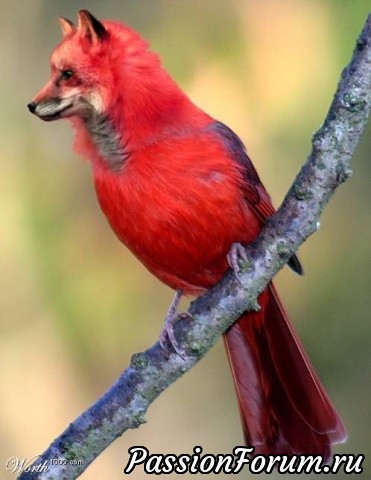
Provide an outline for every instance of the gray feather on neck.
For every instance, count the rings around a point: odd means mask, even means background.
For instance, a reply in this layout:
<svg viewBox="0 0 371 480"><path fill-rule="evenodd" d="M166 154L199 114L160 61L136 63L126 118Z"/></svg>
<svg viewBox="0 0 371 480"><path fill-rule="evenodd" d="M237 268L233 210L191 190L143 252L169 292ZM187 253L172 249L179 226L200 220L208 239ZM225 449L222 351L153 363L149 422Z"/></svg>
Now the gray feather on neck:
<svg viewBox="0 0 371 480"><path fill-rule="evenodd" d="M130 155L128 151L125 150L126 145L123 141L122 138L115 129L107 116L100 114L94 114L85 119L85 124L95 145L97 148L100 155L109 168L115 172L119 172Z"/></svg>

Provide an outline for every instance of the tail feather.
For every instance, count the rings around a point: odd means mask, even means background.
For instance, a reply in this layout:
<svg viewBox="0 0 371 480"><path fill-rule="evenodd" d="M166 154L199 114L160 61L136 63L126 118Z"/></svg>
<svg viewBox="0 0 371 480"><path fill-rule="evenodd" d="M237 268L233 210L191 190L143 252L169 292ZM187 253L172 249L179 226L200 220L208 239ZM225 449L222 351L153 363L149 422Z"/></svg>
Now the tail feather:
<svg viewBox="0 0 371 480"><path fill-rule="evenodd" d="M346 433L343 424L313 369L289 321L273 285L272 283L260 297L261 311L245 314L225 335L225 342L236 386L246 443L255 447L255 453L276 454L321 454L327 459L330 455L330 444L346 441Z"/></svg>

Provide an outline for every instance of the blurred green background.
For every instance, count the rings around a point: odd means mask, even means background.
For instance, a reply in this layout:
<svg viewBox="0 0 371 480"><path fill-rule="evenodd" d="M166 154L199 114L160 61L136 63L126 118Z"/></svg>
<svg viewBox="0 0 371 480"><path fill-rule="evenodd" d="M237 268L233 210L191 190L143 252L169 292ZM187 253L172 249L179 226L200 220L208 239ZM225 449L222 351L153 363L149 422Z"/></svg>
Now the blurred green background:
<svg viewBox="0 0 371 480"><path fill-rule="evenodd" d="M0 174L0 479L16 478L5 469L6 460L12 456L29 458L41 452L81 412L106 390L128 363L131 355L154 343L173 293L149 274L114 237L98 207L91 182L89 165L80 161L72 150L72 133L68 122L44 123L27 113L26 105L46 81L49 72L48 55L61 37L56 17L62 15L75 20L77 9L88 8L99 18L119 18L139 30L160 53L167 68L197 104L233 128L243 138L265 184L277 206L309 152L312 132L319 127L329 106L341 69L346 65L367 13L367 2L346 0L180 0L94 1L2 0L0 7L1 57ZM367 457L371 454L371 294L371 137L368 129L354 159L354 177L338 191L322 217L321 228L299 251L307 275L302 279L285 270L277 277L278 288L315 366L347 425L350 440L335 451L366 455L364 479L371 475ZM229 453L242 439L234 391L223 348L220 343L200 364L163 394L148 411L148 423L117 440L84 474L82 479L122 478L130 445L144 445L153 453L191 453L194 445L202 445L206 453ZM137 468L132 478L146 478L142 469ZM237 478L248 478L246 471Z"/></svg>

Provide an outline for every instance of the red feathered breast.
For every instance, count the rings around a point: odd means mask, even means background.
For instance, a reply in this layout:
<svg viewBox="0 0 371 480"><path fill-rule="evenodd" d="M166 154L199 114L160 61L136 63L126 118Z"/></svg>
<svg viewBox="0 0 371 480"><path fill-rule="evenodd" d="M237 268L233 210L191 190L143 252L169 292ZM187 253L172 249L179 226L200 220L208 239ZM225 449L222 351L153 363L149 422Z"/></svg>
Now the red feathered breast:
<svg viewBox="0 0 371 480"><path fill-rule="evenodd" d="M250 243L261 229L261 224L244 199L246 183L241 165L230 158L228 151L215 135L211 133L201 135L191 134L173 137L134 151L124 166L122 172L118 174L102 168L95 168L94 174L96 190L101 207L118 238L162 281L175 289L181 289L190 294L198 294L215 284L227 268L226 256L233 242Z"/></svg>

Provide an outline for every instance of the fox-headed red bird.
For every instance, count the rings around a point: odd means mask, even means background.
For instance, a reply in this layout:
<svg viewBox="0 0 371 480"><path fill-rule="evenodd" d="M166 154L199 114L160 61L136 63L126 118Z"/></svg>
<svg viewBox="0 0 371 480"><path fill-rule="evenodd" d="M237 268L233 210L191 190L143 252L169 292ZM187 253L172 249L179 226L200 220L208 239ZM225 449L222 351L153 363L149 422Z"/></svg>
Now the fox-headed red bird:
<svg viewBox="0 0 371 480"><path fill-rule="evenodd" d="M47 84L28 106L29 110L43 120L70 119L76 131L76 150L91 161L96 192L101 207L116 235L154 275L177 292L171 313L181 295L200 295L219 281L230 265L235 268L242 245L247 245L254 240L275 210L241 141L233 131L194 105L162 66L159 58L137 32L119 22L98 20L85 9L79 13L77 26L65 18L59 18L64 38L51 54L51 75ZM235 382L246 443L255 447L255 453L274 454L320 454L328 459L331 445L345 440L345 429L300 344L272 283L260 296L261 311L244 314L225 334L225 342ZM299 261L293 255L288 264L298 273L302 273Z"/></svg>

